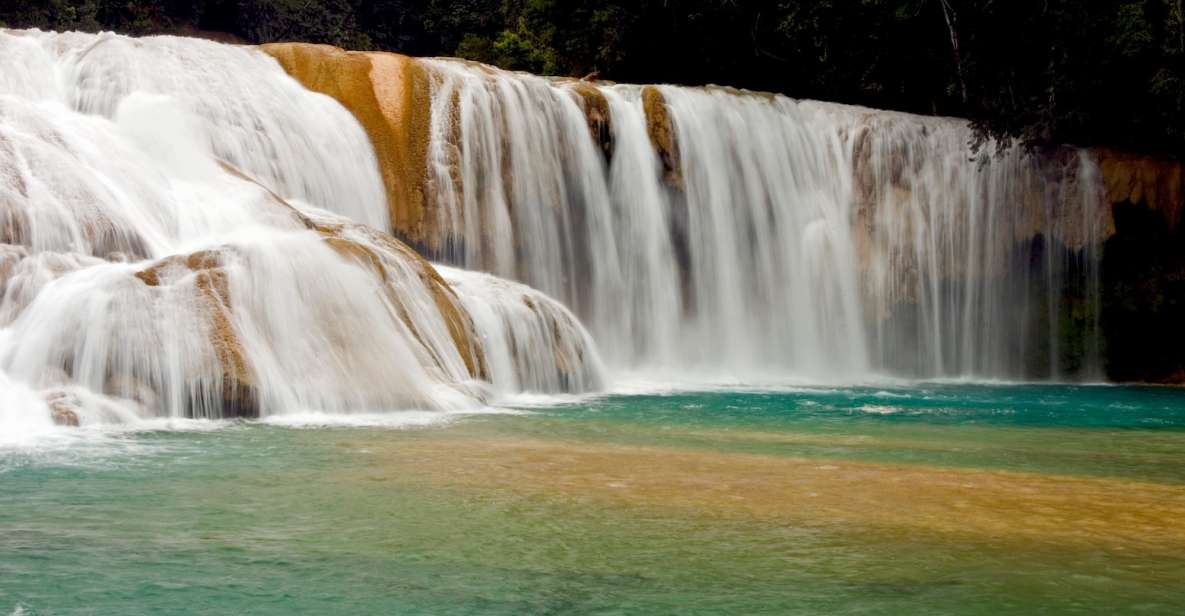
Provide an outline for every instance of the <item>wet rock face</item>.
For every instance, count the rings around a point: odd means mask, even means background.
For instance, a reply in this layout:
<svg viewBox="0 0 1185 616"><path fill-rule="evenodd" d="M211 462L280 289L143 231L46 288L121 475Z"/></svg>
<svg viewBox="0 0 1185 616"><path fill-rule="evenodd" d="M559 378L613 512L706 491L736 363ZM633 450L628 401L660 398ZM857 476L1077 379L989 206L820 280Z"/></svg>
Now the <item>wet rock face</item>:
<svg viewBox="0 0 1185 616"><path fill-rule="evenodd" d="M676 140L672 118L666 101L661 91L656 86L645 86L642 91L643 110L646 118L647 132L663 166L663 180L669 187L683 190L683 180L680 163L678 145Z"/></svg>
<svg viewBox="0 0 1185 616"><path fill-rule="evenodd" d="M78 402L70 396L62 392L55 392L47 397L46 401L50 410L50 415L55 425L70 427L79 427L80 423L79 416L75 410L78 406Z"/></svg>
<svg viewBox="0 0 1185 616"><path fill-rule="evenodd" d="M607 162L612 160L614 144L609 105L608 101L602 92L590 82L581 81L575 83L571 88L576 95L585 113L593 141L599 146Z"/></svg>
<svg viewBox="0 0 1185 616"><path fill-rule="evenodd" d="M394 237L358 226L353 231L364 234L369 242L364 243L346 236L346 225L317 224L314 228L331 248L344 258L354 261L377 276L393 295L392 277L380 252L399 258L412 269L431 294L433 303L443 319L453 343L464 362L471 378L489 379L484 351L475 336L472 320L461 304L455 292L434 268L417 253ZM415 322L402 307L402 302L399 297L391 296L392 304L399 309L399 317L416 337L420 337Z"/></svg>
<svg viewBox="0 0 1185 616"><path fill-rule="evenodd" d="M158 287L194 273L193 286L199 308L209 321L209 341L221 370L222 388L217 394L222 403L222 417L259 417L259 405L255 382L243 348L231 320L232 308L224 264L227 255L217 250L205 250L185 255L176 255L154 262L136 273L135 277L148 287Z"/></svg>
<svg viewBox="0 0 1185 616"><path fill-rule="evenodd" d="M559 302L529 287L483 273L444 267L440 272L472 319L476 338L481 342L488 372L484 378L499 389L512 391L567 392L577 393L596 390L603 386L603 368L591 338L575 316Z"/></svg>
<svg viewBox="0 0 1185 616"><path fill-rule="evenodd" d="M1181 222L1183 206L1185 202L1185 173L1182 163L1146 156L1121 152L1105 148L1098 148L1092 151L1098 163L1107 199L1111 204L1123 204L1141 205L1161 214L1170 229L1175 229Z"/></svg>
<svg viewBox="0 0 1185 616"><path fill-rule="evenodd" d="M263 45L261 49L276 59L289 74L307 88L334 98L353 114L366 131L374 147L387 195L392 232L412 245L436 250L439 242L435 217L427 209L426 183L431 105L429 76L422 65L413 59L399 54L351 52L327 45L283 43Z"/></svg>

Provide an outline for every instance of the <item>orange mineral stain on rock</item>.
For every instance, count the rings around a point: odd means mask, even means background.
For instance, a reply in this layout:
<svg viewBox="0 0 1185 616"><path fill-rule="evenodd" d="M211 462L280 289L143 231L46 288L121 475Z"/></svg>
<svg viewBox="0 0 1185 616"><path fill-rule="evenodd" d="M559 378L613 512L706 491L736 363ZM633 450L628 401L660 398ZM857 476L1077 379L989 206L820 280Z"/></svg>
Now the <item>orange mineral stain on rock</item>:
<svg viewBox="0 0 1185 616"><path fill-rule="evenodd" d="M607 162L612 157L614 146L612 130L612 118L608 101L604 94L594 83L586 81L574 81L569 86L570 90L576 97L584 112L592 139L600 148Z"/></svg>
<svg viewBox="0 0 1185 616"><path fill-rule="evenodd" d="M261 49L275 58L288 73L309 89L332 97L353 113L367 133L373 145L386 191L393 232L414 245L434 250L438 247L435 218L429 211L426 191L430 112L430 85L427 71L416 59L397 54L381 52L350 52L333 46L296 43L264 44Z"/></svg>

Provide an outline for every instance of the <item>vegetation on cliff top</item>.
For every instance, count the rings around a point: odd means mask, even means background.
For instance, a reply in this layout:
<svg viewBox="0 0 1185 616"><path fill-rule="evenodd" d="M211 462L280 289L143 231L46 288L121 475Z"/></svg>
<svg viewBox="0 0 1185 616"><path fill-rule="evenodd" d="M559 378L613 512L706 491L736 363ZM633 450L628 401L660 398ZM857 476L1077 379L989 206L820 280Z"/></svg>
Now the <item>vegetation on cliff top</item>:
<svg viewBox="0 0 1185 616"><path fill-rule="evenodd" d="M452 55L544 74L587 76L630 82L718 83L906 111L971 117L984 135L1017 137L1031 144L1058 142L1105 145L1178 156L1185 151L1185 13L1182 0L812 0L338 0L5 0L0 3L0 25L54 29L111 30L132 33L215 31L256 43L284 40L323 42L356 49L386 49L416 55Z"/></svg>

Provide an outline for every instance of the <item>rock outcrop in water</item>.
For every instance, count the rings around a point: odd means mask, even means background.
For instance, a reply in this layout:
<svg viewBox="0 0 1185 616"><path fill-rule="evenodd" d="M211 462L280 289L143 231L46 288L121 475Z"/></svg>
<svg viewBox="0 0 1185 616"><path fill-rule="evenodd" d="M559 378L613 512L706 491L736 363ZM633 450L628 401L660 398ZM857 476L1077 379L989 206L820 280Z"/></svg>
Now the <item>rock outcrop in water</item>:
<svg viewBox="0 0 1185 616"><path fill-rule="evenodd" d="M678 147L675 136L675 130L667 103L661 91L656 86L644 86L641 92L642 105L646 120L647 134L662 164L663 179L672 188L682 188L681 166L678 159Z"/></svg>
<svg viewBox="0 0 1185 616"><path fill-rule="evenodd" d="M445 325L456 351L463 360L469 376L476 379L488 379L488 370L485 360L485 353L470 315L463 307L456 293L434 267L407 246L389 235L369 228L330 222L315 224L315 228L325 239L326 243L342 256L359 264L371 271L388 290L391 301L405 325L422 341L423 334L419 333L417 324L399 296L400 280L391 272L392 267L410 271L429 292L434 305ZM350 239L353 234L357 239Z"/></svg>
<svg viewBox="0 0 1185 616"><path fill-rule="evenodd" d="M601 149L607 162L612 160L613 146L613 133L611 123L612 116L607 98L592 82L582 80L571 83L571 91L579 98L588 121L590 134Z"/></svg>
<svg viewBox="0 0 1185 616"><path fill-rule="evenodd" d="M442 275L457 292L460 299L476 326L476 331L486 333L481 336L483 353L490 358L488 379L498 387L507 390L588 392L598 390L604 386L601 362L594 345L578 319L560 303L529 287L485 274L441 266Z"/></svg>

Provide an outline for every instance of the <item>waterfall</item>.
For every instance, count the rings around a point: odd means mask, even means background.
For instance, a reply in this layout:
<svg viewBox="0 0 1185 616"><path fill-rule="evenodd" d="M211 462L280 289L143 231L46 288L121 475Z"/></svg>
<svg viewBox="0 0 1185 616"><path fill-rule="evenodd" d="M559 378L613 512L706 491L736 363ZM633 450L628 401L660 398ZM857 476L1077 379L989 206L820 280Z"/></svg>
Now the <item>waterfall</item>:
<svg viewBox="0 0 1185 616"><path fill-rule="evenodd" d="M798 376L812 380L856 380L880 374L928 378L1098 378L1098 250L1111 222L1096 164L1087 153L1069 148L1035 154L990 143L973 153L974 133L965 121L879 111L720 88L642 87L539 78L451 60L428 60L432 106L428 169L429 203L440 237L433 258L525 282L565 302L585 321L610 365L620 369L752 379Z"/></svg>
<svg viewBox="0 0 1185 616"><path fill-rule="evenodd" d="M711 87L638 86L540 78L447 59L413 61L388 55L354 64L350 92L373 85L371 105L350 106L304 88L263 50L182 38L0 31L0 429L35 434L56 423L130 422L147 417L265 416L296 412L343 413L401 409L474 410L515 391L587 392L606 386L606 370L688 380L853 382L886 375L916 378L1099 378L1099 246L1113 229L1096 163L1088 153L1069 147L1032 152L990 143L975 152L967 123ZM405 237L443 266L434 266L386 231L403 234L402 224L416 225ZM376 139L373 126L395 131Z"/></svg>
<svg viewBox="0 0 1185 616"><path fill-rule="evenodd" d="M334 100L303 89L268 56L255 49L181 38L0 31L0 403L0 435L18 440L57 424L128 422L150 417L264 416L298 412L343 413L406 409L473 410L518 390L565 391L594 387L601 379L592 343L571 314L542 294L518 285L466 281L453 287L427 261L383 231L389 226L386 196L371 143L356 119ZM509 307L525 297L536 309L520 315Z"/></svg>
<svg viewBox="0 0 1185 616"><path fill-rule="evenodd" d="M489 380L501 391L562 391L580 393L595 391L603 386L603 368L591 337L576 317L560 303L529 287L486 274L438 266L439 271L457 292L474 321L474 327L485 351L489 367Z"/></svg>

